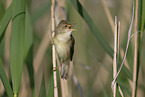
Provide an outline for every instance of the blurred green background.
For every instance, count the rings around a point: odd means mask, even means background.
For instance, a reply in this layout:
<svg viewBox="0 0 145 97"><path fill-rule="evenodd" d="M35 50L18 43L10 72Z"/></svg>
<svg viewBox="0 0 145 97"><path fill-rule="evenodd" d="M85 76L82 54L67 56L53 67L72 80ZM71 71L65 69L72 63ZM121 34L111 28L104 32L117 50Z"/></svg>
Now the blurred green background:
<svg viewBox="0 0 145 97"><path fill-rule="evenodd" d="M78 31L73 33L75 40L75 50L73 60L73 73L75 77L76 77L81 88L78 87L72 80L68 80L69 87L70 97L112 97L111 83L113 79L112 70L113 59L114 27L114 20L116 15L120 24L120 57L122 60L126 46L127 40L127 36L131 20L132 12L132 0L83 0L79 0L80 4L83 6L90 17L96 27L103 37L101 37L102 40L107 42L107 44L102 44L98 39L96 35L100 34L93 34L99 32L93 32L93 27L88 26L90 22L86 22L85 18L82 18L76 9L73 4L73 0L56 0L56 10L64 9L67 13L67 20L76 25L74 27ZM25 39L27 45L25 46L24 51L28 53L24 54L25 55L22 76L19 94L18 93L19 97L53 97L52 58L52 52L50 43L51 39L51 0L26 0L27 10L28 14L28 20L24 26L29 26L24 30L33 33L27 33L29 37ZM119 85L121 88L125 97L131 97L132 91L132 84L134 52L134 37L132 37L130 43L127 55L124 66L127 70L123 68L119 76L118 81ZM12 85L11 75L10 68L10 52L11 30L11 20L5 32L5 34L0 44L0 58L2 62L10 84ZM137 93L137 97L145 97L145 85L144 83L145 79L144 74L145 76L145 59L145 45L144 38L145 36L143 32L142 37L142 48L140 58L141 62L140 63L138 83ZM0 21L1 21L9 6L12 0L0 0ZM8 97L5 90L1 80L0 81L0 97ZM106 6L110 13L113 21L113 25L110 21L111 21L106 13L104 6ZM62 97L61 92L59 76L58 77L58 85L59 97ZM103 48L108 44L113 49L105 48L109 50L110 54ZM133 21L132 34L136 32L133 30L135 29ZM121 97L119 93L117 88L117 97ZM56 11L56 14L61 14L61 11ZM82 88L83 93L80 92ZM63 14L60 16L65 17ZM56 74L59 74L58 70ZM106 3L104 5L103 1Z"/></svg>

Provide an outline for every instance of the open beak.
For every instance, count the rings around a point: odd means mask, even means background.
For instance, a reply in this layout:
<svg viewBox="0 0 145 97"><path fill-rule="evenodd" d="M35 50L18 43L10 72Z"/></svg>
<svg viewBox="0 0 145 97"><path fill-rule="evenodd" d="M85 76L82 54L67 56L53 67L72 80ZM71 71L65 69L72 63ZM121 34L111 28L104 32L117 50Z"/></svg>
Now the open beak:
<svg viewBox="0 0 145 97"><path fill-rule="evenodd" d="M75 29L70 28L74 26L72 25L68 25L69 29L73 31L78 31Z"/></svg>

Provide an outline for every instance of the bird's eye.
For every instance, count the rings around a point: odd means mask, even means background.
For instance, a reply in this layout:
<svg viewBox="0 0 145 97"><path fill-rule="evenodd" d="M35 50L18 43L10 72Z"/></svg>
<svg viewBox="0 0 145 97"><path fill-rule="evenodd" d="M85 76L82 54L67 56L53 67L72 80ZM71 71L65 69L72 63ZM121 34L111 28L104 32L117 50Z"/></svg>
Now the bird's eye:
<svg viewBox="0 0 145 97"><path fill-rule="evenodd" d="M67 27L67 25L64 26Z"/></svg>

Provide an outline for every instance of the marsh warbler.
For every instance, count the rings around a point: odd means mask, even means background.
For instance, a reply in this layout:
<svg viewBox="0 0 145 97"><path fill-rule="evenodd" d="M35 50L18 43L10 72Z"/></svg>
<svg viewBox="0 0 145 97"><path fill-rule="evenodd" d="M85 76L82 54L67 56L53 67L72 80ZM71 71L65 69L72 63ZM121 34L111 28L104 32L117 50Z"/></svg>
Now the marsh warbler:
<svg viewBox="0 0 145 97"><path fill-rule="evenodd" d="M65 20L61 20L57 27L56 26L55 34L52 40L52 42L54 45L57 53L61 60L61 78L64 79L68 79L69 72L70 60L71 62L73 57L74 51L74 47L75 41L73 36L72 35L72 31L77 31L74 29L72 29L73 24L72 24Z"/></svg>

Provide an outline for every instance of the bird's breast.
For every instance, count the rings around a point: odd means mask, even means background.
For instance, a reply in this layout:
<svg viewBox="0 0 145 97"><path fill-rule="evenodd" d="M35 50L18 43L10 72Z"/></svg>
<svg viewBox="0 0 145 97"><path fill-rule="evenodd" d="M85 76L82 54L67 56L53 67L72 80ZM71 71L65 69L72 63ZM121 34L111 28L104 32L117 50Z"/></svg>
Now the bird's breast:
<svg viewBox="0 0 145 97"><path fill-rule="evenodd" d="M57 36L54 40L54 42L55 48L60 58L64 61L68 59L69 57L70 59L70 48L71 42L69 37L67 38L66 38L62 36Z"/></svg>

